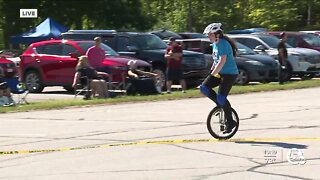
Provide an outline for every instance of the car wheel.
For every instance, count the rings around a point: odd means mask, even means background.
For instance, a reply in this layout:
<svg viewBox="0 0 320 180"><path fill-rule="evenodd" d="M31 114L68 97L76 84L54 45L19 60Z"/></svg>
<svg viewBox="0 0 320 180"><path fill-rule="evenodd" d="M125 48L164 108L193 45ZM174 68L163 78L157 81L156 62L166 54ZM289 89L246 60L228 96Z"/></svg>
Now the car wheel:
<svg viewBox="0 0 320 180"><path fill-rule="evenodd" d="M244 69L240 69L239 67L239 72L238 76L236 80L236 84L243 85L245 85L249 83L249 73Z"/></svg>
<svg viewBox="0 0 320 180"><path fill-rule="evenodd" d="M166 78L164 70L157 68L155 68L152 72L159 75L159 76L156 77L156 87L160 89L160 88L163 89L165 88L166 82Z"/></svg>
<svg viewBox="0 0 320 180"><path fill-rule="evenodd" d="M43 82L42 82L40 74L36 71L33 70L31 71L26 72L25 77L25 81L24 79L27 89L30 91L28 92L37 93L43 92L42 91L44 88Z"/></svg>

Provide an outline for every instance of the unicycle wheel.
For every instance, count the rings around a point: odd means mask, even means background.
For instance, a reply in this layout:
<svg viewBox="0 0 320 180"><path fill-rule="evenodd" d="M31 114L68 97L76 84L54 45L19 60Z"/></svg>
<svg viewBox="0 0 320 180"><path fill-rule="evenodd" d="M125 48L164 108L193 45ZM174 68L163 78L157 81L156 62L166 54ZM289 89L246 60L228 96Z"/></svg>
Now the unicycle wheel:
<svg viewBox="0 0 320 180"><path fill-rule="evenodd" d="M236 125L232 130L232 131L228 133L224 133L226 127L225 124L225 119L221 119L222 113L224 113L222 108L218 107L214 107L210 112L207 118L207 127L209 132L214 138L222 140L227 139L229 139L235 135L238 130L239 126L239 118L237 113L232 107L232 115L234 122L235 120Z"/></svg>

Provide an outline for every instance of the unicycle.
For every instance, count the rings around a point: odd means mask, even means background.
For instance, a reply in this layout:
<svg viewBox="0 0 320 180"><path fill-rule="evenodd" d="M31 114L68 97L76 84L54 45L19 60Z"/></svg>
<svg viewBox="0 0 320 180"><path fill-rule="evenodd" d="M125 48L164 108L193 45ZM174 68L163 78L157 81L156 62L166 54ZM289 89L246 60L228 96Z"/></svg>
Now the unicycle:
<svg viewBox="0 0 320 180"><path fill-rule="evenodd" d="M236 125L232 130L232 131L228 133L224 133L226 126L226 119L225 114L222 107L214 107L209 114L207 118L207 127L209 132L214 138L222 140L229 139L235 135L238 130L239 126L239 118L237 112L232 108L231 107L232 117L234 121L235 121Z"/></svg>

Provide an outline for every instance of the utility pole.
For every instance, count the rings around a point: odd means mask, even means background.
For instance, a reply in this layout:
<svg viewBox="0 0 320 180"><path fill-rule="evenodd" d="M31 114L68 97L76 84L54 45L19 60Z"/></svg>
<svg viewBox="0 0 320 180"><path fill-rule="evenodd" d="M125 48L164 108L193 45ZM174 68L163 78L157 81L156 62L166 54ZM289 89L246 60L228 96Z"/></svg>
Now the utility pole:
<svg viewBox="0 0 320 180"><path fill-rule="evenodd" d="M311 23L311 4L309 1L308 5L307 16L307 25L309 26Z"/></svg>

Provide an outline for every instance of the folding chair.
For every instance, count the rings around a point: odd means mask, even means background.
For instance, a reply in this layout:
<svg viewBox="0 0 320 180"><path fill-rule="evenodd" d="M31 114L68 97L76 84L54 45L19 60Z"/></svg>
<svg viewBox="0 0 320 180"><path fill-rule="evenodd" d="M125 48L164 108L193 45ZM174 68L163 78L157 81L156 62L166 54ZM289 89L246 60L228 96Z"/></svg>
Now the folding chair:
<svg viewBox="0 0 320 180"><path fill-rule="evenodd" d="M85 92L84 97L85 100L90 99L91 93L90 83L90 79L86 76L82 76L81 78L80 76L79 82L76 86L75 91L75 98L79 95L83 93L84 92Z"/></svg>
<svg viewBox="0 0 320 180"><path fill-rule="evenodd" d="M18 78L16 77L12 78L6 78L6 83L7 81L8 87L9 87L12 94L13 95L17 95L17 98L13 98L16 99L16 104L19 104L24 103L28 104L28 100L27 102L26 98L29 93L29 91L26 87L24 83L20 82Z"/></svg>
<svg viewBox="0 0 320 180"><path fill-rule="evenodd" d="M122 93L126 94L126 91L128 87L126 81L126 75L123 73L121 73L120 78L122 80L118 81L113 81L112 74L111 77L107 79L108 89L109 92L118 93Z"/></svg>

